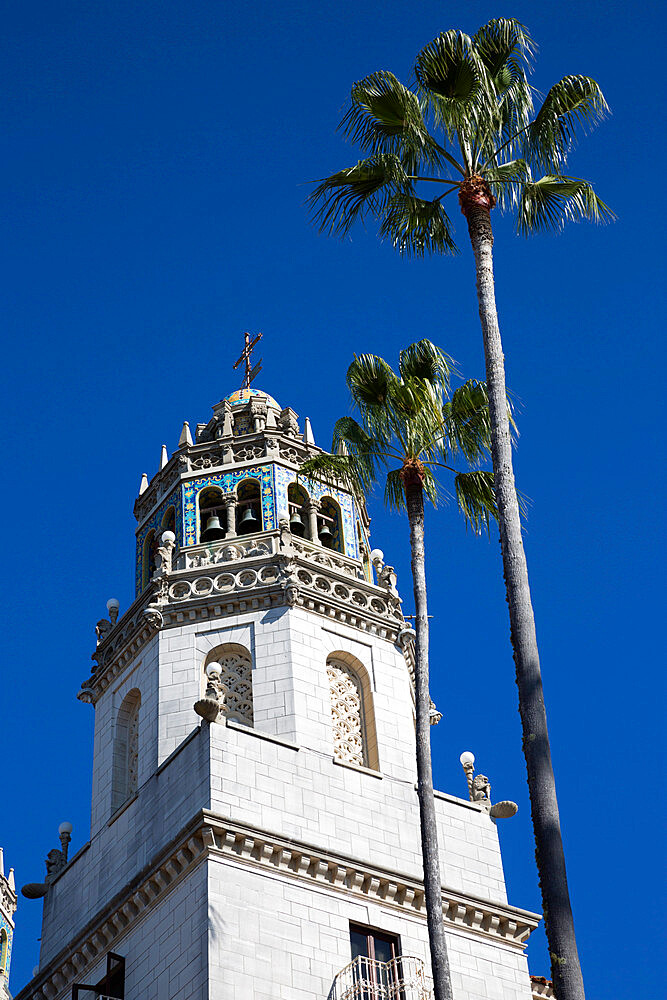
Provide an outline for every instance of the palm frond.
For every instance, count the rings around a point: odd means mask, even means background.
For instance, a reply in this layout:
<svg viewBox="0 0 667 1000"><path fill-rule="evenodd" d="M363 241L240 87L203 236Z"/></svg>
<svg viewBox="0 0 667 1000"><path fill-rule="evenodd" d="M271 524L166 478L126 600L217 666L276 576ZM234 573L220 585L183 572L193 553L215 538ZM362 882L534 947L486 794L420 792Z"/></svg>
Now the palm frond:
<svg viewBox="0 0 667 1000"><path fill-rule="evenodd" d="M426 380L445 389L449 388L451 374L457 371L456 361L427 339L423 339L410 345L399 353L399 373L404 380L413 377Z"/></svg>
<svg viewBox="0 0 667 1000"><path fill-rule="evenodd" d="M390 470L387 474L384 493L384 500L389 509L400 511L405 509L405 494L400 470Z"/></svg>
<svg viewBox="0 0 667 1000"><path fill-rule="evenodd" d="M470 379L456 389L447 403L443 406L443 415L449 449L452 454L460 451L470 463L476 463L490 454L491 444L491 425L486 382Z"/></svg>
<svg viewBox="0 0 667 1000"><path fill-rule="evenodd" d="M538 169L550 174L557 174L566 161L569 152L576 140L578 130L590 131L609 114L609 108L599 85L591 78L580 75L571 75L563 78L549 90L540 109L526 134L526 156Z"/></svg>
<svg viewBox="0 0 667 1000"><path fill-rule="evenodd" d="M535 181L523 184L517 219L517 231L525 236L535 232L548 231L561 231L567 222L585 220L601 223L612 221L616 215L595 193L591 184L583 179L560 176L547 175Z"/></svg>
<svg viewBox="0 0 667 1000"><path fill-rule="evenodd" d="M439 199L432 201L421 199L411 192L399 192L391 197L383 214L380 229L380 237L389 241L405 257L422 257L427 253L457 254L458 250L453 235L453 226Z"/></svg>
<svg viewBox="0 0 667 1000"><path fill-rule="evenodd" d="M401 83L391 72L382 71L374 73L355 83L351 92L351 104L342 121L340 126L348 138L369 154L390 153L399 157L408 172L414 172L418 165L439 166L443 161L443 151L428 131L419 97Z"/></svg>
<svg viewBox="0 0 667 1000"><path fill-rule="evenodd" d="M313 457L304 462L300 468L297 476L308 488L311 481L318 481L337 488L347 489L358 497L362 497L365 489L369 489L373 485L373 481L368 479L365 469L355 456L330 455L324 453Z"/></svg>
<svg viewBox="0 0 667 1000"><path fill-rule="evenodd" d="M530 179L530 171L524 159L514 159L500 164L500 165L487 167L484 173L484 178L488 182L495 197L502 210L510 210L516 208L519 203L523 183Z"/></svg>
<svg viewBox="0 0 667 1000"><path fill-rule="evenodd" d="M423 488L425 497L429 500L435 508L446 499L447 495L441 486L438 480L430 468L425 466L423 476Z"/></svg>
<svg viewBox="0 0 667 1000"><path fill-rule="evenodd" d="M511 58L519 58L528 66L536 50L536 45L526 27L514 18L494 18L478 29L473 38L473 42L488 72L494 79L500 75Z"/></svg>
<svg viewBox="0 0 667 1000"><path fill-rule="evenodd" d="M496 519L498 515L493 484L493 475L490 471L478 470L456 474L455 480L455 489L458 506L467 523L477 534L481 534L483 530L489 533L491 518Z"/></svg>
<svg viewBox="0 0 667 1000"><path fill-rule="evenodd" d="M471 142L488 110L485 88L488 75L481 58L468 35L453 29L439 35L418 53L414 69L418 92L427 103L437 125L442 126L449 138L464 137L464 143Z"/></svg>
<svg viewBox="0 0 667 1000"><path fill-rule="evenodd" d="M380 215L392 197L401 192L412 193L413 187L399 158L393 154L376 154L342 170L319 182L308 198L313 222L321 232L344 238L356 221L363 221L367 216Z"/></svg>
<svg viewBox="0 0 667 1000"><path fill-rule="evenodd" d="M346 377L347 385L355 404L364 412L367 408L380 407L385 405L391 389L398 380L396 375L389 364L381 357L371 354L364 354L355 357L354 361L349 366Z"/></svg>

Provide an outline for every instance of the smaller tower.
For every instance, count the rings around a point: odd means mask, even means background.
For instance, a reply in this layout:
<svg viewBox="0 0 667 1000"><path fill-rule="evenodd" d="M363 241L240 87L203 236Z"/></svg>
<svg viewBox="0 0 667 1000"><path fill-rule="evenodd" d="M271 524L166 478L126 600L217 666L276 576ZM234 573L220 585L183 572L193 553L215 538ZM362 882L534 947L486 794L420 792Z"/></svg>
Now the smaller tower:
<svg viewBox="0 0 667 1000"><path fill-rule="evenodd" d="M7 877L4 872L3 851L0 847L0 1000L10 1000L11 996L9 992L9 979L11 955L14 927L13 917L17 906L17 897L15 889L14 870L10 869Z"/></svg>

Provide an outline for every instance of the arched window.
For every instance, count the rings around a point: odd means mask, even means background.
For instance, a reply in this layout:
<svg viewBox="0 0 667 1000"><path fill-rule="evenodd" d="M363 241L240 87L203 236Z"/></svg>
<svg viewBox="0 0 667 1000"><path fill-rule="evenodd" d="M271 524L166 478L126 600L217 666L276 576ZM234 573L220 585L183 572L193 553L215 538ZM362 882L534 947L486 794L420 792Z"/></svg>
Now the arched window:
<svg viewBox="0 0 667 1000"><path fill-rule="evenodd" d="M334 758L343 762L378 769L377 744L370 688L366 671L349 654L340 653L327 657L327 673L329 684L333 730Z"/></svg>
<svg viewBox="0 0 667 1000"><path fill-rule="evenodd" d="M5 928L0 928L0 974L6 973L8 959L9 941L7 932Z"/></svg>
<svg viewBox="0 0 667 1000"><path fill-rule="evenodd" d="M118 712L114 736L112 783L112 812L116 811L119 807L136 793L138 785L139 743L139 720L141 701L139 689L133 689L125 697Z"/></svg>
<svg viewBox="0 0 667 1000"><path fill-rule="evenodd" d="M155 571L156 563L157 548L159 544L159 537L155 531L151 529L146 536L143 544L142 561L142 591L148 585Z"/></svg>
<svg viewBox="0 0 667 1000"><path fill-rule="evenodd" d="M237 489L236 524L237 535L243 535L263 531L260 485L258 480L254 478L246 478L239 483Z"/></svg>
<svg viewBox="0 0 667 1000"><path fill-rule="evenodd" d="M164 514L162 519L161 526L160 535L167 530L171 530L175 535L175 508L171 505Z"/></svg>
<svg viewBox="0 0 667 1000"><path fill-rule="evenodd" d="M226 531L226 518L222 490L216 487L207 487L200 492L198 497L199 509L199 521L200 525L199 538L200 542L214 541L224 538ZM218 519L219 525L215 522L214 518Z"/></svg>
<svg viewBox="0 0 667 1000"><path fill-rule="evenodd" d="M244 646L230 643L216 647L208 653L204 666L204 684L206 679L205 668L210 662L216 662L220 665L221 673L219 684L220 692L221 714L229 719L250 727L254 725L252 678L252 659L250 653Z"/></svg>
<svg viewBox="0 0 667 1000"><path fill-rule="evenodd" d="M318 532L320 541L326 547L344 553L342 522L339 505L329 497L324 497L320 504L320 512L318 516Z"/></svg>
<svg viewBox="0 0 667 1000"><path fill-rule="evenodd" d="M306 507L309 498L307 492L300 484L294 483L290 483L288 487L288 506L290 530L299 537L303 537L307 534L308 518Z"/></svg>

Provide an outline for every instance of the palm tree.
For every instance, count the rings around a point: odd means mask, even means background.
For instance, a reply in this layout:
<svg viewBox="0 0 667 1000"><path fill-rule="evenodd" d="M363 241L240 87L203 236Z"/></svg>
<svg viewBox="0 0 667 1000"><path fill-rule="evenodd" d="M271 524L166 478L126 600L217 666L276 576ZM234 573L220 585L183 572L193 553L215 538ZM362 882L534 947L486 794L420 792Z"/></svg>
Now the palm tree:
<svg viewBox="0 0 667 1000"><path fill-rule="evenodd" d="M452 1000L452 989L443 923L441 886L431 760L427 598L424 551L424 497L435 504L439 497L438 470L450 471L459 507L469 524L479 533L496 514L492 474L480 468L458 472L450 462L459 453L468 463L476 465L490 451L490 426L486 385L470 379L450 394L450 375L454 369L453 360L425 339L400 352L398 375L383 358L368 354L356 357L347 371L347 384L361 420L347 416L336 421L332 450L338 454L318 456L302 465L301 474L345 484L356 492L373 486L381 472L386 471L385 499L390 507L407 512L410 529L411 558L415 605L415 668L416 748L425 898L436 1000Z"/></svg>
<svg viewBox="0 0 667 1000"><path fill-rule="evenodd" d="M514 19L492 19L471 37L458 30L445 31L420 51L415 62L413 87L405 87L391 72L376 72L353 85L350 106L340 125L347 137L360 146L365 158L321 181L310 196L315 218L321 230L344 237L357 219L376 218L380 236L406 255L457 252L452 223L443 203L455 191L467 225L476 265L478 300L484 345L491 426L493 472L513 648L538 867L555 994L558 1000L585 1000L568 889L535 628L512 461L503 354L495 300L491 211L495 206L514 214L518 234L561 229L568 220L609 221L614 214L598 197L588 181L562 173L578 132L594 127L609 111L597 82L582 75L567 76L552 86L536 112L527 75L535 46L526 28ZM435 183L435 197L424 196Z"/></svg>

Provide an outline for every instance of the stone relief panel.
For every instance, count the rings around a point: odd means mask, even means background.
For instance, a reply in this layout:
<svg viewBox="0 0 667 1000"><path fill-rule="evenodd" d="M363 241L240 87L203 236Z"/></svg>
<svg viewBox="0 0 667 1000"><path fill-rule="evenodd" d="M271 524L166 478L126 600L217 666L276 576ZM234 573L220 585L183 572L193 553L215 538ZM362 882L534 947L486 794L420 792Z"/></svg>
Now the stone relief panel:
<svg viewBox="0 0 667 1000"><path fill-rule="evenodd" d="M364 743L363 702L361 683L354 671L346 663L331 659L327 664L327 674L329 682L333 728L334 756L338 760L366 767L366 756Z"/></svg>
<svg viewBox="0 0 667 1000"><path fill-rule="evenodd" d="M254 722L253 709L252 674L252 662L249 652L238 650L220 652L215 658L221 667L220 686L220 694L221 714L227 718L252 728Z"/></svg>

